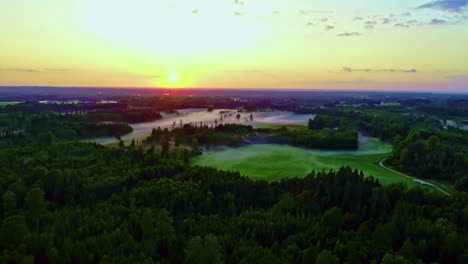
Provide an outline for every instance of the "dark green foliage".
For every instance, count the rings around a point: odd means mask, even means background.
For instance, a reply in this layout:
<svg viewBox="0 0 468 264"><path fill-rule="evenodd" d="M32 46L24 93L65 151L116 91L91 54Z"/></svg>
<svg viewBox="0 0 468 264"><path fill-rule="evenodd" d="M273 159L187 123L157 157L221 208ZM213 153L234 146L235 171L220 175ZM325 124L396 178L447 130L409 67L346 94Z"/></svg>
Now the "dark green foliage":
<svg viewBox="0 0 468 264"><path fill-rule="evenodd" d="M308 123L308 128L311 129L320 130L326 128L332 129L340 126L340 121L339 117L328 115L318 114L320 115L316 115L314 119L310 119Z"/></svg>
<svg viewBox="0 0 468 264"><path fill-rule="evenodd" d="M53 144L48 146L20 148L0 151L0 189L5 191L2 196L0 239L0 263L9 263L172 263L407 263L412 262L465 263L467 254L468 195L458 192L449 198L415 189L409 191L399 185L383 187L372 177L364 177L359 171L343 168L337 171L313 172L302 179L288 179L272 183L253 181L234 172L226 172L211 168L191 167L178 160L163 157L151 151L106 148L92 144Z"/></svg>
<svg viewBox="0 0 468 264"><path fill-rule="evenodd" d="M335 256L328 250L323 250L318 256L315 263L318 264L337 264L339 263L339 259Z"/></svg>
<svg viewBox="0 0 468 264"><path fill-rule="evenodd" d="M450 129L446 131L438 132L422 129L415 129L410 132L407 137L394 146L394 150L390 159L389 164L403 171L415 176L423 178L431 178L455 182L457 189L467 191L467 186L466 179L468 176L468 131L456 129Z"/></svg>
<svg viewBox="0 0 468 264"><path fill-rule="evenodd" d="M67 141L71 140L95 137L107 137L105 136L118 137L130 133L134 129L125 123L100 123L89 121L81 115L62 115L52 112L46 112L38 114L27 114L20 112L8 113L6 120L2 120L6 123L6 128L2 128L0 132L0 148L12 147L21 145L36 144L47 146L59 141Z"/></svg>
<svg viewBox="0 0 468 264"><path fill-rule="evenodd" d="M313 130L298 129L294 130L281 129L275 132L269 138L270 141L278 143L284 143L307 148L330 149L358 149L358 133L351 130L335 130L331 129Z"/></svg>
<svg viewBox="0 0 468 264"><path fill-rule="evenodd" d="M195 264L197 263L216 264L220 264L224 262L222 262L221 249L215 236L211 235L207 235L202 238L197 236L192 238L189 240L186 252L186 263L191 263Z"/></svg>
<svg viewBox="0 0 468 264"><path fill-rule="evenodd" d="M210 127L206 125L202 125L198 126L190 124L186 124L181 127L174 127L170 132L168 129L162 130L158 127L157 129L153 129L151 135L143 141L145 142L143 143L152 145L160 143L161 138L166 138L163 140L173 140L175 147L184 144L191 147L193 151L193 154L197 155L201 153L200 147L199 143L207 146L212 145L223 145L236 146L240 144L243 137L251 134L254 130L251 126L247 126L238 124L220 124L214 127ZM194 142L198 142L195 145Z"/></svg>

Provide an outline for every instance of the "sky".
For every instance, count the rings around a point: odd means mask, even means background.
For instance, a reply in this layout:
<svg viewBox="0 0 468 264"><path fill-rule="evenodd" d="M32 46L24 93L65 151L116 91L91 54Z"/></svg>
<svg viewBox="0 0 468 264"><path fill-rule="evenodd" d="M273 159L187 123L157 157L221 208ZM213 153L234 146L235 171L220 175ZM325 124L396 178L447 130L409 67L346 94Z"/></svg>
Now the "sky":
<svg viewBox="0 0 468 264"><path fill-rule="evenodd" d="M436 91L468 92L468 0L222 0L0 0L0 86L52 86L119 87L300 89Z"/></svg>

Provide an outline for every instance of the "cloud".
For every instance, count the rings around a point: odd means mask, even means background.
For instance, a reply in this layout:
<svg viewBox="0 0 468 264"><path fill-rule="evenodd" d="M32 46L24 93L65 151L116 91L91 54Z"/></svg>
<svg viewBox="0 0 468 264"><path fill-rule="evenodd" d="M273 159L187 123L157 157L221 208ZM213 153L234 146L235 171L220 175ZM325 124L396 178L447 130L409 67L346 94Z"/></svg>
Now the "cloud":
<svg viewBox="0 0 468 264"><path fill-rule="evenodd" d="M431 25L444 25L448 23L446 20L440 19L433 19L428 23Z"/></svg>
<svg viewBox="0 0 468 264"><path fill-rule="evenodd" d="M328 26L325 26L324 30L329 31L329 30L333 30L334 28L334 27L330 25L326 25Z"/></svg>
<svg viewBox="0 0 468 264"><path fill-rule="evenodd" d="M14 72L29 73L33 73L50 72L65 72L70 71L70 69L62 68L45 68L42 70L35 69L31 68L8 68L4 69L0 69L0 71L9 72Z"/></svg>
<svg viewBox="0 0 468 264"><path fill-rule="evenodd" d="M389 24L390 23L390 19L386 18L383 18L382 20L382 24Z"/></svg>
<svg viewBox="0 0 468 264"><path fill-rule="evenodd" d="M234 0L234 4L239 6L243 6L244 4L244 2L240 0Z"/></svg>
<svg viewBox="0 0 468 264"><path fill-rule="evenodd" d="M364 27L367 29L373 29L374 27L377 23L376 21L367 21L364 23Z"/></svg>
<svg viewBox="0 0 468 264"><path fill-rule="evenodd" d="M355 17L351 20L356 21L363 20L363 18L361 17Z"/></svg>
<svg viewBox="0 0 468 264"><path fill-rule="evenodd" d="M199 12L199 9L194 9L190 12L192 12L192 14L197 15L195 14L199 14L200 10Z"/></svg>
<svg viewBox="0 0 468 264"><path fill-rule="evenodd" d="M356 69L349 67L344 67L343 66L342 71L347 72L391 72L408 73L415 73L418 71L415 69Z"/></svg>
<svg viewBox="0 0 468 264"><path fill-rule="evenodd" d="M305 25L310 26L315 26L316 24L312 22L309 22Z"/></svg>
<svg viewBox="0 0 468 264"><path fill-rule="evenodd" d="M35 69L21 68L8 68L10 69L5 69L1 71L14 72L31 73L39 73L40 71Z"/></svg>
<svg viewBox="0 0 468 264"><path fill-rule="evenodd" d="M370 84L375 83L375 81L363 79L357 79L353 80L337 80L317 81L311 81L295 82L291 83L291 84L303 86L309 86L313 85L314 86L319 85L323 85L327 86L332 85L359 85Z"/></svg>
<svg viewBox="0 0 468 264"><path fill-rule="evenodd" d="M47 68L44 70L48 71L57 72L63 72L70 71L70 69L60 68Z"/></svg>
<svg viewBox="0 0 468 264"><path fill-rule="evenodd" d="M161 78L168 77L165 75L136 75L136 76L144 78L148 78L152 79Z"/></svg>
<svg viewBox="0 0 468 264"><path fill-rule="evenodd" d="M356 36L360 36L362 35L358 32L342 32L344 33L337 34L337 36L342 37L349 37Z"/></svg>
<svg viewBox="0 0 468 264"><path fill-rule="evenodd" d="M245 14L240 12L236 11L232 13L234 14L232 15L237 16L242 16Z"/></svg>
<svg viewBox="0 0 468 264"><path fill-rule="evenodd" d="M468 4L468 0L436 0L417 7L417 9L437 9L446 11L451 12L461 12L463 8L467 6Z"/></svg>
<svg viewBox="0 0 468 264"><path fill-rule="evenodd" d="M302 9L298 11L299 13L299 14L303 15L320 14L332 14L333 12L334 11L326 10L314 10L306 9Z"/></svg>
<svg viewBox="0 0 468 264"><path fill-rule="evenodd" d="M402 23L398 23L393 25L395 26L393 27L407 28L409 28L409 25Z"/></svg>

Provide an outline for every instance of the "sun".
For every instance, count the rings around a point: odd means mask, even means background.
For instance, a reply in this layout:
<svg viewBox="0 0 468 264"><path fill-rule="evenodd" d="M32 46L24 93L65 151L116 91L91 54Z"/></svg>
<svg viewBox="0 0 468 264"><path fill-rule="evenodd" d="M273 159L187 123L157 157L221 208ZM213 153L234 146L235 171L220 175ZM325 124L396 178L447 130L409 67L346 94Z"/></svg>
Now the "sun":
<svg viewBox="0 0 468 264"><path fill-rule="evenodd" d="M170 73L165 74L164 78L161 78L155 79L155 84L160 87L171 88L178 88L190 85L190 83L188 80L187 76L184 75L182 79L182 75L178 72L168 72Z"/></svg>
<svg viewBox="0 0 468 264"><path fill-rule="evenodd" d="M178 82L178 78L177 74L174 73L170 73L167 77L167 79L168 83L172 84L176 84Z"/></svg>

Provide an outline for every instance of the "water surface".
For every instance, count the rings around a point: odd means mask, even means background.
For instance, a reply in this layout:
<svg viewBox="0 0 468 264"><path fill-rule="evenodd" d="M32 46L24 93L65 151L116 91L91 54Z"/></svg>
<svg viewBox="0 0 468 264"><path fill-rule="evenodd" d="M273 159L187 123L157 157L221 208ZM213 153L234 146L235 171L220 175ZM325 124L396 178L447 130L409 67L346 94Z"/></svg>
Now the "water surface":
<svg viewBox="0 0 468 264"><path fill-rule="evenodd" d="M296 114L292 112L281 111L261 112L243 112L239 113L233 109L216 109L210 112L205 109L193 109L179 109L177 114L172 114L162 113L163 119L150 122L131 124L133 132L121 137L125 141L130 141L133 139L141 139L150 135L153 128L170 129L174 126L177 127L181 125L190 123L199 125L201 123L209 125L215 124L215 119L220 124L227 124L234 123L247 125L251 125L255 128L271 125L305 125L309 119L313 119L316 115L306 114ZM101 138L94 138L85 140L88 142L94 142L102 144L108 144L117 142L115 138L111 137L105 137ZM237 114L240 114L240 119L236 118ZM251 113L253 116L253 121L250 120Z"/></svg>

